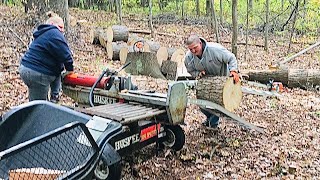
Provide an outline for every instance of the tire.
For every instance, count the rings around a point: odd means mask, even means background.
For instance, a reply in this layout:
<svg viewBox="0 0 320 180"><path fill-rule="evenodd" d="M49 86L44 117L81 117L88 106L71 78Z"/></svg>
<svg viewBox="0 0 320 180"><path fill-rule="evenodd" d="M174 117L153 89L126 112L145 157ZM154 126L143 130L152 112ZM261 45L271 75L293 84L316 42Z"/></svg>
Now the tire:
<svg viewBox="0 0 320 180"><path fill-rule="evenodd" d="M184 130L178 125L170 125L165 127L166 134L166 138L165 139L162 143L164 145L176 151L178 151L182 149L185 143L185 137Z"/></svg>
<svg viewBox="0 0 320 180"><path fill-rule="evenodd" d="M94 170L94 175L97 180L120 180L121 176L121 167L120 162L118 162L110 166L105 165L101 159Z"/></svg>

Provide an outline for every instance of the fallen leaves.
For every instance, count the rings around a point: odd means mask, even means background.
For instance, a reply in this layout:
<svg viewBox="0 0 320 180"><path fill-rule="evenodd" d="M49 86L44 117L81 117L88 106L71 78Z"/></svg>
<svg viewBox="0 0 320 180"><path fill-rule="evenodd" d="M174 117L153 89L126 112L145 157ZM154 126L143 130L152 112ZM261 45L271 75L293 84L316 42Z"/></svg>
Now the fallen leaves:
<svg viewBox="0 0 320 180"><path fill-rule="evenodd" d="M154 156L155 146L149 146L134 153L132 157L125 158L123 162L123 179L260 179L264 178L277 179L320 179L320 173L320 94L316 91L307 91L299 89L288 89L280 97L274 98L244 94L240 107L236 112L239 116L252 123L266 128L266 134L261 134L245 129L225 118L221 120L218 133L205 128L200 123L206 118L194 104L188 106L183 127L186 135L186 144L180 152L175 152L169 149L159 152L159 156ZM23 22L29 19L22 14L18 8L0 6L0 60L0 113L2 114L8 111L11 107L27 102L27 89L17 73L17 65L25 50L20 41L3 27L8 26L21 36L22 40L27 41L32 32L33 27ZM107 58L106 52L102 47L89 44L84 41L77 42L77 38L84 35L75 33L70 36L70 45L74 53L75 64L77 72L94 75L99 75L105 67L116 69L120 67L120 63L111 61ZM239 56L239 65L241 70L258 69L265 69L274 61L285 55L285 44L273 43L270 46L270 53L266 53L259 47L249 46L248 60L243 59L244 46L238 46ZM197 32L209 41L213 41L213 37L204 26L193 26L166 24L168 25L157 25L157 32L176 32L179 37L175 38L157 35L154 40L170 47L181 47L185 36L191 32ZM112 19L113 15L98 11L71 9L71 14L78 19L86 20L94 26L107 26L105 19ZM166 92L168 87L168 81L144 76L132 76L133 82L138 85L139 89L154 90L158 92ZM320 69L319 57L314 49L308 53L300 56L300 60L291 62L288 66L306 69ZM148 28L145 21L132 21L124 17L124 24L132 28ZM73 106L73 101L64 95L61 103ZM251 36L257 44L263 44L263 38L256 36ZM293 44L291 50L296 52L300 50L300 46ZM194 91L190 90L187 96L194 97ZM222 39L228 40L231 36L223 36ZM227 43L222 44L230 49L231 45ZM277 42L279 37L271 37ZM16 24L11 24L8 22L16 22ZM20 28L22 23L24 28Z"/></svg>

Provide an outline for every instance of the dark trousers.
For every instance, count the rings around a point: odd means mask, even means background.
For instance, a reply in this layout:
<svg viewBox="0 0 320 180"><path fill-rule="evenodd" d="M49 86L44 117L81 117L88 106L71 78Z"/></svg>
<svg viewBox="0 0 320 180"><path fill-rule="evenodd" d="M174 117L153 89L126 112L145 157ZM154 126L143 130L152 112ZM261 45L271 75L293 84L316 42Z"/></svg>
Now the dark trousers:
<svg viewBox="0 0 320 180"><path fill-rule="evenodd" d="M216 126L219 124L219 117L207 111L206 108L200 108L201 112L206 115L207 119L210 123L211 125Z"/></svg>
<svg viewBox="0 0 320 180"><path fill-rule="evenodd" d="M50 86L51 88L52 93L57 93L57 92L60 88L61 82L60 84L60 79L61 78L57 79L59 77L53 76L52 76L40 73L24 66L20 64L19 70L20 76L24 83L28 86L29 94L29 101L38 100L48 100L48 93Z"/></svg>

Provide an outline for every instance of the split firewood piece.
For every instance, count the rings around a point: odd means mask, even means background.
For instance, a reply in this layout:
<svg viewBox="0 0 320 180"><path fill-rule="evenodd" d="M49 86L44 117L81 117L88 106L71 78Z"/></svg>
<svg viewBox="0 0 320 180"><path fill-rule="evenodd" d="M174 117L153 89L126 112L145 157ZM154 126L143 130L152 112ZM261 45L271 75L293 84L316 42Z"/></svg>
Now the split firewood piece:
<svg viewBox="0 0 320 180"><path fill-rule="evenodd" d="M182 48L178 48L173 54L171 58L171 61L173 61L177 62L176 78L182 77L187 78L185 77L190 77L192 76L188 73L184 63L185 59L185 53L186 53L184 49Z"/></svg>
<svg viewBox="0 0 320 180"><path fill-rule="evenodd" d="M99 41L100 45L104 47L106 50L107 46L107 33L104 31L103 31L99 33Z"/></svg>
<svg viewBox="0 0 320 180"><path fill-rule="evenodd" d="M108 42L112 42L121 41L126 42L128 41L129 33L128 28L126 26L118 25L114 25L110 27L108 27L107 32L107 38Z"/></svg>
<svg viewBox="0 0 320 180"><path fill-rule="evenodd" d="M93 34L93 38L91 42L92 42L92 44L102 45L100 43L100 38L99 40L100 34L104 33L104 32L103 28L97 28L93 31L94 33Z"/></svg>
<svg viewBox="0 0 320 180"><path fill-rule="evenodd" d="M115 60L120 60L120 49L123 48L127 48L127 44L126 43L122 41L117 41L119 42L107 42L107 55L108 59Z"/></svg>
<svg viewBox="0 0 320 180"><path fill-rule="evenodd" d="M166 79L171 80L176 80L177 66L177 62L176 62L169 60L165 60L167 61L163 61L162 64L161 68L161 72L165 75Z"/></svg>
<svg viewBox="0 0 320 180"><path fill-rule="evenodd" d="M120 57L120 64L123 64L121 65L125 64L125 63L127 59L127 54L131 52L135 52L134 51L132 46L128 46L126 47L122 47L120 50L119 57L120 55L119 59Z"/></svg>
<svg viewBox="0 0 320 180"><path fill-rule="evenodd" d="M126 68L125 69L126 72L131 74L134 75L141 75L152 76L150 77L165 79L165 78L161 72L160 69L160 67L157 61L155 53L147 52L129 52L127 55L126 63L130 61L131 61L131 64Z"/></svg>
<svg viewBox="0 0 320 180"><path fill-rule="evenodd" d="M196 88L196 94L198 99L202 99L206 100L211 101L220 105L231 112L234 112L240 105L242 98L242 93L241 86L240 82L234 84L233 78L232 77L220 76L206 76L198 80Z"/></svg>
<svg viewBox="0 0 320 180"><path fill-rule="evenodd" d="M168 60L168 51L167 47L160 47L157 52L156 55L158 62L159 66L162 66L162 62Z"/></svg>

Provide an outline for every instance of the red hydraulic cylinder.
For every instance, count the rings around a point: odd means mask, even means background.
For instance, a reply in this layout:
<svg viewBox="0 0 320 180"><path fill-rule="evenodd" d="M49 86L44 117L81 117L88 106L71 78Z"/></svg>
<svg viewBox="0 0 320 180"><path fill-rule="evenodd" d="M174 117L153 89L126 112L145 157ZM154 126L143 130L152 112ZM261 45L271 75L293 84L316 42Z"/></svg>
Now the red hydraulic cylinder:
<svg viewBox="0 0 320 180"><path fill-rule="evenodd" d="M78 85L79 86L92 87L93 85L99 77L87 75L80 74L76 73L72 73L64 77L63 82L66 85L70 85L74 86ZM97 84L96 88L98 88L105 89L106 85L110 78L111 77L103 77L99 83Z"/></svg>

